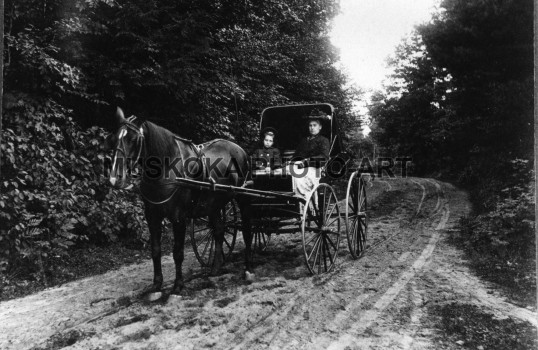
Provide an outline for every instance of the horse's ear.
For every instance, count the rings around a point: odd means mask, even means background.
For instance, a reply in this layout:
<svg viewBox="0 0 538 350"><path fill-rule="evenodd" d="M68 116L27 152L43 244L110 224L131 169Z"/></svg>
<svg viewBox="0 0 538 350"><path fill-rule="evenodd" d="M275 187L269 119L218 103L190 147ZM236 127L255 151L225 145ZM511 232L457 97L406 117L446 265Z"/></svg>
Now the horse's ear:
<svg viewBox="0 0 538 350"><path fill-rule="evenodd" d="M119 125L125 122L125 119L123 110L119 107L117 107L116 114L116 121L118 125Z"/></svg>

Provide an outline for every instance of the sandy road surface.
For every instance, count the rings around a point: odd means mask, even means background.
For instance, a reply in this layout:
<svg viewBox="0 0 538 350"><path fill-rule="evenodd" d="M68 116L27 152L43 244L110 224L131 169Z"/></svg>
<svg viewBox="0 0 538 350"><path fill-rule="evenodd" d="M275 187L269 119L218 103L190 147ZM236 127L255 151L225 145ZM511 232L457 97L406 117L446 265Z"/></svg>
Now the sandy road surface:
<svg viewBox="0 0 538 350"><path fill-rule="evenodd" d="M423 307L429 303L456 301L475 305L497 317L508 317L537 324L535 311L514 306L470 273L462 260L462 254L444 241L447 233L470 208L466 194L448 184L429 179L411 178L375 180L368 189L371 214L366 253L360 260L352 260L344 238L341 242L338 265L330 274L310 277L303 261L300 234L273 237L268 250L255 258L256 280L250 284L241 279L242 255L237 251L221 276L209 278L199 266L188 247L184 268L187 278L187 286L181 298L151 303L139 297L140 290L151 282L152 270L150 262L130 266L98 276L74 282L27 297L0 303L0 349L56 348L89 349L349 349L437 349L435 331ZM173 277L173 263L170 256L164 259L165 286L170 289Z"/></svg>

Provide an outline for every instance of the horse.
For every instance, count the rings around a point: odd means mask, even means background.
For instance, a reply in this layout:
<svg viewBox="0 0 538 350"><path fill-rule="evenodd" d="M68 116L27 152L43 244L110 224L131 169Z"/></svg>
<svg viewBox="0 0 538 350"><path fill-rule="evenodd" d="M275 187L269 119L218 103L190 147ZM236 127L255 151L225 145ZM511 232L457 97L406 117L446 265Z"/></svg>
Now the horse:
<svg viewBox="0 0 538 350"><path fill-rule="evenodd" d="M150 233L151 254L154 270L153 284L146 289L147 293L161 292L163 281L161 265L161 240L163 219L167 218L172 224L174 237L173 256L176 270L175 279L171 294L179 294L184 287L182 272L182 265L184 258L184 247L187 218L208 215L210 228L212 229L215 241L215 250L211 273L218 274L224 261L222 248L225 228L220 212L233 197L233 193L198 189L183 185L177 180L182 178L203 181L215 184L241 186L246 183L250 167L248 155L241 147L230 141L219 139L208 142L201 149L189 140L180 137L168 130L149 121L138 122L136 117L125 118L123 111L118 106L115 117L117 129L107 141L107 145L115 145L109 179L111 185L117 188L124 188L128 187L135 165L140 164L142 169L140 192L144 205L144 211ZM252 240L248 197L237 195L236 200L241 214L242 230L245 246L245 276L250 279L253 275L251 268L251 248Z"/></svg>

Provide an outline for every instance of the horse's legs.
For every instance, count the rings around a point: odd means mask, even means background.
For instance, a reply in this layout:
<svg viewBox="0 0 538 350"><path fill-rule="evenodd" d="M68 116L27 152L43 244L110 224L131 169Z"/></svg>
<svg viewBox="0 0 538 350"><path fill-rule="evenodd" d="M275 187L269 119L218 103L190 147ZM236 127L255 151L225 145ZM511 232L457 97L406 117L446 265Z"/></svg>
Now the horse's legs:
<svg viewBox="0 0 538 350"><path fill-rule="evenodd" d="M174 284L171 294L179 294L184 287L184 283L182 273L182 265L184 258L184 247L185 239L186 223L186 219L185 215L180 214L173 222L174 243L173 252L173 256L175 264L176 271L176 275Z"/></svg>
<svg viewBox="0 0 538 350"><path fill-rule="evenodd" d="M252 256L252 251L251 247L252 243L251 218L251 208L249 203L244 199L237 199L240 209L242 225L242 229L243 239L245 243L245 274L248 279L250 273L252 274L251 266Z"/></svg>
<svg viewBox="0 0 538 350"><path fill-rule="evenodd" d="M213 234L215 242L215 247L213 264L211 272L212 275L216 275L219 273L222 266L224 262L223 247L224 235L225 228L224 223L222 219L222 208L218 206L215 208L211 209L209 215L209 223L211 228L213 228Z"/></svg>
<svg viewBox="0 0 538 350"><path fill-rule="evenodd" d="M153 284L148 292L156 292L161 290L162 285L163 281L163 277L161 265L161 246L162 224L162 217L155 215L151 215L147 209L146 211L146 216L150 233L151 253L152 258L153 262L154 272L154 277Z"/></svg>

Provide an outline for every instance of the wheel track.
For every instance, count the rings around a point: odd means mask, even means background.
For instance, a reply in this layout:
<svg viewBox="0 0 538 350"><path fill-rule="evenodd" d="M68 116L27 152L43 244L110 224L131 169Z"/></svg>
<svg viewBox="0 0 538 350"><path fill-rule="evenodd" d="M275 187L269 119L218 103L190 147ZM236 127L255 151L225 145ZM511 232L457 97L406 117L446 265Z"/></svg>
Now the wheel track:
<svg viewBox="0 0 538 350"><path fill-rule="evenodd" d="M427 192L425 186L424 186L414 179L410 181L416 184L421 188L422 192L421 198L417 207L417 209L412 219L418 216L422 208L422 206L426 197ZM394 238L399 235L403 232L402 230L398 230L397 232L383 239L377 241L373 244L368 247L365 251L368 250L372 251L374 250L382 244ZM439 195L438 197L438 205L439 203ZM435 210L436 212L437 210L437 205ZM387 181L382 181L385 182Z"/></svg>
<svg viewBox="0 0 538 350"><path fill-rule="evenodd" d="M444 204L443 215L440 221L430 239L428 244L419 257L410 268L405 271L400 277L378 300L374 305L361 316L359 320L348 327L349 332L331 342L327 348L332 350L343 349L357 345L357 340L366 329L370 327L375 320L379 318L380 314L389 306L403 289L427 263L433 252L440 237L440 230L445 228L450 215L450 210L448 201Z"/></svg>
<svg viewBox="0 0 538 350"><path fill-rule="evenodd" d="M269 342L274 346L279 337L283 339L289 339L286 335L287 329L283 324L288 325L293 325L301 322L303 312L308 311L310 299L318 292L316 291L300 295L296 295L291 305L286 308L285 316L280 318L278 314L272 315L271 320L268 325L277 326L272 329L271 328L258 330L250 335L233 349L245 349L254 347L259 344L258 339L264 336L271 336ZM336 313L329 323L328 330L336 333L344 329L349 329L349 321L355 319L357 314L359 314L364 303L375 296L375 292L367 292L359 295L346 305L345 310ZM381 303L381 309L384 310L401 290L414 274L407 273L405 283L401 282L401 278L396 283L399 288L393 288L388 290L385 297L380 299L374 306L375 309L379 309ZM374 279L367 282L369 286L376 286L390 278L385 270ZM420 212L423 206L426 195L426 187L414 180L411 181L418 184L422 191L420 200L414 215L415 216ZM369 247L368 254L372 254L376 246L388 241L399 235L403 231L398 231L396 234L392 235L373 246ZM399 260L405 261L410 252L403 252L407 256ZM332 280L338 283L338 275L332 277ZM339 268L347 269L352 265L344 264L349 266L340 266ZM285 347L287 345L285 341L281 341L279 344ZM355 322L355 324L363 321L362 317ZM375 317L375 315L369 317Z"/></svg>

